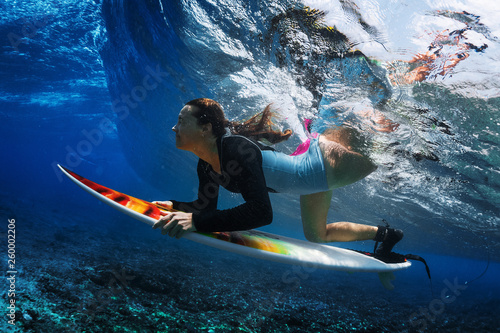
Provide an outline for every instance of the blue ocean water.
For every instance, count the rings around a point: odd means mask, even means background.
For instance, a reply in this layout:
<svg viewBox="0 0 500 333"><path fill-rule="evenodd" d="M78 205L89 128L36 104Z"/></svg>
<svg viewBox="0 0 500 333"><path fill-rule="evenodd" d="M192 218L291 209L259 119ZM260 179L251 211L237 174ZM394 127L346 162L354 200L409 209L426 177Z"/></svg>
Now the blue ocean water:
<svg viewBox="0 0 500 333"><path fill-rule="evenodd" d="M2 251L5 275L0 302L4 310L0 322L3 331L20 332L347 332L352 331L375 332L498 332L500 223L500 157L499 8L495 2L443 1L436 3L417 1L228 1L224 0L148 1L1 1L0 35L1 39L0 128L3 157L0 176L0 209L2 213ZM148 200L193 200L197 187L195 156L175 149L172 127L184 102L203 96L217 99L231 119L244 120L272 102L280 116L277 126L294 129L295 135L276 149L291 153L305 136L301 121L312 118L315 132L338 124L356 129L366 137L361 149L377 163L379 170L360 182L335 191L329 221L351 221L375 225L384 220L406 232L396 250L425 257L432 271L432 287L420 262L396 274L395 291L384 291L375 274L351 274L298 268L241 257L161 235L97 202L63 177L56 167L57 162L102 185ZM297 196L273 193L274 223L263 230L303 239ZM231 207L242 201L237 195L222 192L221 207ZM374 242L358 242L338 246L370 250Z"/></svg>

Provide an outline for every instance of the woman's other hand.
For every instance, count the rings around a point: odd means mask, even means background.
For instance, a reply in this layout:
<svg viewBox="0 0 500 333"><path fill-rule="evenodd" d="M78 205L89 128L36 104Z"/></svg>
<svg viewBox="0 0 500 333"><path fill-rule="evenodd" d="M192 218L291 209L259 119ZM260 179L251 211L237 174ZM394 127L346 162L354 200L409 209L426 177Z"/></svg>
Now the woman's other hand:
<svg viewBox="0 0 500 333"><path fill-rule="evenodd" d="M158 206L161 206L168 210L172 210L173 208L173 203L170 201L153 201L152 203Z"/></svg>
<svg viewBox="0 0 500 333"><path fill-rule="evenodd" d="M161 232L163 235L167 234L171 237L181 238L185 233L195 231L196 229L193 224L192 219L192 213L178 212L162 212L162 217L153 225L153 229L161 228Z"/></svg>

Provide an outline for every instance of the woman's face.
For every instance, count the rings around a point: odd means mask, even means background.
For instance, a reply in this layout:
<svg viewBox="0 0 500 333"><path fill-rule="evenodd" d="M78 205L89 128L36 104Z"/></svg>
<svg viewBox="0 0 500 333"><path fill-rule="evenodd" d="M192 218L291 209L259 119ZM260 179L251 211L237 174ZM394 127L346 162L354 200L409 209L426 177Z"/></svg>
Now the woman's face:
<svg viewBox="0 0 500 333"><path fill-rule="evenodd" d="M178 117L178 122L172 129L176 134L176 147L183 150L194 151L197 145L200 141L204 140L204 130L202 126L198 125L197 119L192 115L192 111L197 108L195 106L185 105L181 110Z"/></svg>

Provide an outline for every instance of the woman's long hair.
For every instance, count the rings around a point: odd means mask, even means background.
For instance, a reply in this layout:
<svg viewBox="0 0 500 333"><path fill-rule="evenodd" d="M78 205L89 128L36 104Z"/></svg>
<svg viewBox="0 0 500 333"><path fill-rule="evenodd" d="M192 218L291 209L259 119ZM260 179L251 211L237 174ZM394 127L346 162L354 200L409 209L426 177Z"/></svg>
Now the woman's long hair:
<svg viewBox="0 0 500 333"><path fill-rule="evenodd" d="M212 131L215 136L219 138L226 133L226 128L228 128L232 134L241 135L258 141L263 139L272 144L278 143L287 140L293 132L289 129L283 131L273 129L271 103L261 112L253 116L249 119L241 123L237 122L233 122L226 119L222 108L219 103L207 98L198 98L185 104L197 107L191 114L198 119L198 124L203 125L208 123L212 123Z"/></svg>

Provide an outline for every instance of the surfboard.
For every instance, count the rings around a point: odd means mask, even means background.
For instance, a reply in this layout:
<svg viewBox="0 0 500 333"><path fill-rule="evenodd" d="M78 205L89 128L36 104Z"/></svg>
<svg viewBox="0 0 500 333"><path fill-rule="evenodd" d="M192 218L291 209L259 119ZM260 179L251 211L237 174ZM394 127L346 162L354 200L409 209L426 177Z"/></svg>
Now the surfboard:
<svg viewBox="0 0 500 333"><path fill-rule="evenodd" d="M183 238L226 251L261 259L287 264L304 266L310 268L317 268L353 272L374 272L383 273L406 269L412 264L403 257L390 263L375 258L372 253L363 253L358 251L341 248L329 245L319 244L256 230L247 231L202 233L198 232L192 232L185 234ZM167 211L164 207L156 205L150 202L130 196L95 183L59 165L62 172L71 180L88 193L119 211L151 226L161 217L161 211Z"/></svg>

